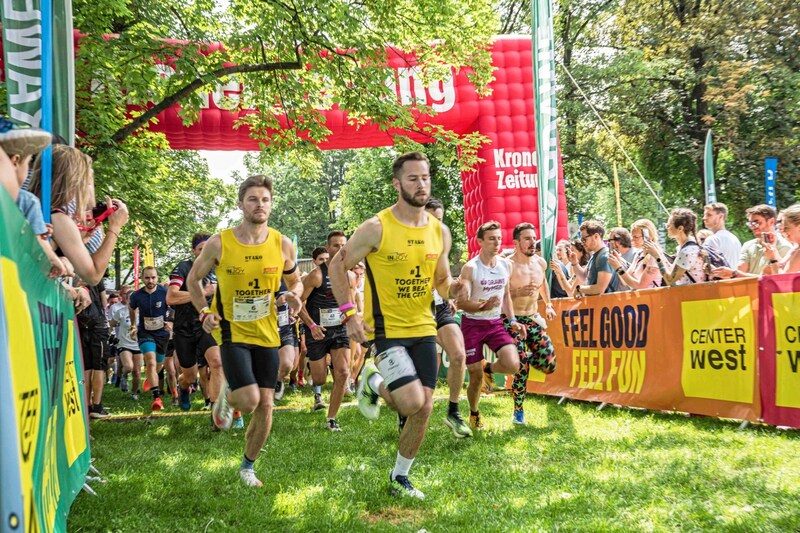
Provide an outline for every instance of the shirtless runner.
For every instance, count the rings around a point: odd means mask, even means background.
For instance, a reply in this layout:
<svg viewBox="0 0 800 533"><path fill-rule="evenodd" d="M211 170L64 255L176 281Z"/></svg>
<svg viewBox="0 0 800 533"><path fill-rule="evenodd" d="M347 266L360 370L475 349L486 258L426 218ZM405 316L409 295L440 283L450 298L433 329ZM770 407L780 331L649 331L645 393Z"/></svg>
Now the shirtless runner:
<svg viewBox="0 0 800 533"><path fill-rule="evenodd" d="M546 261L535 253L536 232L532 224L524 222L517 225L513 231L514 253L508 258L513 266L510 277L510 294L516 319L527 327L527 337L523 339L511 329L508 320L504 317L504 326L516 341L520 360L520 370L513 376L512 389L514 408L512 421L516 424L524 424L524 413L523 406L530 365L546 374L552 374L556 367L556 357L552 343L545 332L546 322L537 311L540 294L546 305L546 315L548 320L554 319L556 315L550 300L548 283L545 277Z"/></svg>

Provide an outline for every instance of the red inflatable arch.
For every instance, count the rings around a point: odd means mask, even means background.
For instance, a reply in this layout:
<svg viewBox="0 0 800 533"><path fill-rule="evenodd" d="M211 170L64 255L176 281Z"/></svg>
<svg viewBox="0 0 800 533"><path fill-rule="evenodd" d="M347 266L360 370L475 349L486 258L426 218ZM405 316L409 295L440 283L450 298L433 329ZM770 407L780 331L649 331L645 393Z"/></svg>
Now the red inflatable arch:
<svg viewBox="0 0 800 533"><path fill-rule="evenodd" d="M485 161L462 175L466 226L471 256L477 251L476 230L485 220L496 219L502 224L505 247L510 247L512 227L523 221L530 221L538 227L538 214L531 39L527 37L498 37L492 46L495 81L491 85L491 96L479 99L463 68L449 79L424 86L410 66L415 64L413 58L396 56L390 63L396 70L396 87L398 98L408 106L420 100L438 111L435 117L421 116L419 121L440 125L459 133L479 132L491 140L479 150L479 157ZM247 128L232 129L240 114L216 106L222 96L233 97L242 91L238 83L220 87L208 94L198 122L188 127L183 126L176 106L162 113L151 129L164 133L173 149L239 150L258 150L258 142L250 137ZM327 119L326 125L332 132L328 140L319 146L324 149L347 149L392 145L392 132L383 132L375 125L357 127L348 124L345 111L334 108L323 112ZM562 169L559 164L559 191L558 238L564 238L568 236L566 204ZM429 138L411 133L411 137L421 142L429 142Z"/></svg>

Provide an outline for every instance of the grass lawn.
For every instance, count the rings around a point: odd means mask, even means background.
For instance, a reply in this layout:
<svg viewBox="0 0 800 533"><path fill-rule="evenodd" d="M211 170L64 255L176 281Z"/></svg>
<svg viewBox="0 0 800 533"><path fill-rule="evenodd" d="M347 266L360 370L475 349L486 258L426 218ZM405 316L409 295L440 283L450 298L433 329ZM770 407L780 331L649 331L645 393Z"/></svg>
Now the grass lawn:
<svg viewBox="0 0 800 533"><path fill-rule="evenodd" d="M388 475L396 457L397 415L384 408L378 422L370 423L353 407L344 407L338 416L344 432L331 434L323 429L324 411L311 412L312 397L307 387L302 394L288 394L278 406L301 406L275 412L272 435L254 468L266 487L257 490L240 485L237 469L243 452L244 430L210 434L208 415L92 422L94 464L103 474L108 483L92 483L98 498L81 493L73 505L68 524L70 531L377 531L663 531L683 530L752 531L800 531L800 433L756 426L738 432L736 422L610 407L599 413L594 404L570 402L558 406L555 398L529 397L526 403L526 427L512 426L510 395L484 397L481 404L486 430L471 439L456 440L443 423L447 401L437 400L427 437L409 477L427 497L423 502L400 500L387 495ZM149 412L148 394L137 404L109 385L104 402L116 414ZM440 387L435 394L444 398L447 392ZM201 409L199 397L192 410Z"/></svg>

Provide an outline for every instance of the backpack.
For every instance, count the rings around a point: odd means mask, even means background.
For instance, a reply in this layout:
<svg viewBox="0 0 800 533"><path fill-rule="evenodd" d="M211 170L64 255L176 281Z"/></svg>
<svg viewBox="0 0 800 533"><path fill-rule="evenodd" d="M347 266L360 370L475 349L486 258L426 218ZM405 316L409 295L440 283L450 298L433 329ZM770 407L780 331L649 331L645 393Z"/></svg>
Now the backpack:
<svg viewBox="0 0 800 533"><path fill-rule="evenodd" d="M703 259L705 264L704 272L705 270L706 279L700 282L719 280L723 278L714 277L711 273L712 269L719 267L731 267L723 256L715 250L704 245L700 245L693 241L688 241L684 246L692 245L700 247L700 255ZM688 271L686 274L693 283L697 283L696 282Z"/></svg>

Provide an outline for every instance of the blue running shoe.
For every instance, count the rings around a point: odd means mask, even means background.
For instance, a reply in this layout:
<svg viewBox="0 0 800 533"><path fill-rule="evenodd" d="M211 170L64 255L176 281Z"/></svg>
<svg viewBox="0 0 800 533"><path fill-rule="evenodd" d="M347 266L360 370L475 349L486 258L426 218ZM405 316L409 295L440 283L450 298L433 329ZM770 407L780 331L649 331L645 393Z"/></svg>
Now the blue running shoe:
<svg viewBox="0 0 800 533"><path fill-rule="evenodd" d="M524 415L524 411L522 410L514 410L512 420L513 424L520 425L525 425Z"/></svg>
<svg viewBox="0 0 800 533"><path fill-rule="evenodd" d="M185 411L189 411L191 407L191 390L185 390L181 387L178 387L180 392L179 391L180 405L181 409Z"/></svg>

